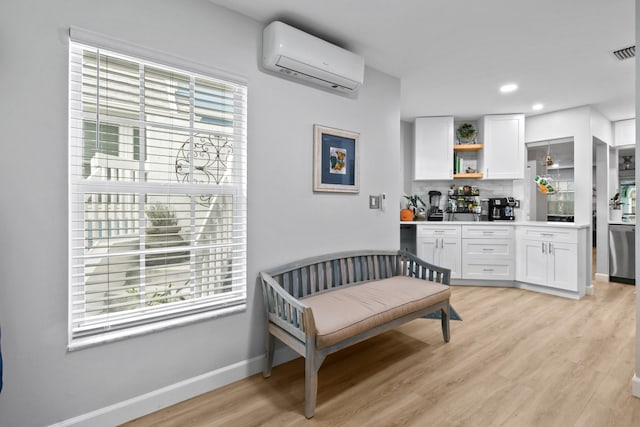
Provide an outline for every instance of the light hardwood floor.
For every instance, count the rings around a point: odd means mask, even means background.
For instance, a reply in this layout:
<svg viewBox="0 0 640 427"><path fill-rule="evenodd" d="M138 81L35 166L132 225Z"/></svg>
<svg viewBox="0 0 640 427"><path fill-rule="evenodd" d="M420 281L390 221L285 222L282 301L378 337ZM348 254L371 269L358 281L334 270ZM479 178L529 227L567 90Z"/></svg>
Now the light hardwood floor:
<svg viewBox="0 0 640 427"><path fill-rule="evenodd" d="M616 283L596 283L595 295L576 301L522 290L484 287L452 287L452 304L465 320L451 322L451 343L443 343L439 320L417 320L328 357L319 373L318 404L315 417L308 421L304 417L304 363L300 358L274 368L270 379L265 379L259 374L189 400L126 424L130 427L154 426L397 426L590 426L640 426L640 399L631 396L631 379L634 373L635 347L635 287Z"/></svg>

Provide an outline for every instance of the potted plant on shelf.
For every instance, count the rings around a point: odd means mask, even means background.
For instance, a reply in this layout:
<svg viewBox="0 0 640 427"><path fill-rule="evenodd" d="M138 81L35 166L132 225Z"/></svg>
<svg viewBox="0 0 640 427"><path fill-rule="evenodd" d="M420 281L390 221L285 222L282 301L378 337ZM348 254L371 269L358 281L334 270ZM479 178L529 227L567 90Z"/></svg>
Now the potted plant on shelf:
<svg viewBox="0 0 640 427"><path fill-rule="evenodd" d="M473 125L469 123L464 123L457 128L456 135L459 144L473 144L477 143L477 131Z"/></svg>

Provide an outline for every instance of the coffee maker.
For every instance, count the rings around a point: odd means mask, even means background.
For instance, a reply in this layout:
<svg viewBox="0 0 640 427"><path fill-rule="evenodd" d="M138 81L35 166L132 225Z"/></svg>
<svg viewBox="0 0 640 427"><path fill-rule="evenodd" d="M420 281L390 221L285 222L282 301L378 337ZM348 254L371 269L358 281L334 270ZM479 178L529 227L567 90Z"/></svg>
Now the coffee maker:
<svg viewBox="0 0 640 427"><path fill-rule="evenodd" d="M514 209L516 203L513 197L504 197L500 198L489 198L488 205L488 221L497 221L504 220L511 221L515 220Z"/></svg>
<svg viewBox="0 0 640 427"><path fill-rule="evenodd" d="M443 221L444 216L443 211L440 207L441 191L429 191L428 196L429 194L429 203L430 207L427 216L427 221Z"/></svg>

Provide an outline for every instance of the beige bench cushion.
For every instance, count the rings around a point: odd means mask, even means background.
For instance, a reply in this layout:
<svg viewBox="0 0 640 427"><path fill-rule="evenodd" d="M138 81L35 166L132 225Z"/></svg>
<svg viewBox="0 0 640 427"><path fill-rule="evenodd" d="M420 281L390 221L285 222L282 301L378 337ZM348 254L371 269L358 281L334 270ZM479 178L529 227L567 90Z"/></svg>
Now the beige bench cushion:
<svg viewBox="0 0 640 427"><path fill-rule="evenodd" d="M318 348L324 348L385 323L435 304L449 299L450 291L448 286L433 282L404 276L398 276L335 290L304 298L301 300L312 309L317 329L317 335L316 344Z"/></svg>

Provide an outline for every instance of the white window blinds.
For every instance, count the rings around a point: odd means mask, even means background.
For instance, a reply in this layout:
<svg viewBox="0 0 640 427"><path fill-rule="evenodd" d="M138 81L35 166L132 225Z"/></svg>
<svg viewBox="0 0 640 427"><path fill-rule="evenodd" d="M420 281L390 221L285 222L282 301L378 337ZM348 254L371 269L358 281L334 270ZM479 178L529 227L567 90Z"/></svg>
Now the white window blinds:
<svg viewBox="0 0 640 427"><path fill-rule="evenodd" d="M246 300L246 86L167 67L70 41L70 119L69 123L70 183L70 255L69 324L70 348L117 338L242 308Z"/></svg>

